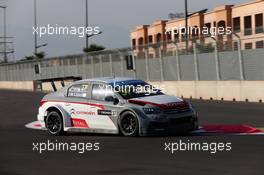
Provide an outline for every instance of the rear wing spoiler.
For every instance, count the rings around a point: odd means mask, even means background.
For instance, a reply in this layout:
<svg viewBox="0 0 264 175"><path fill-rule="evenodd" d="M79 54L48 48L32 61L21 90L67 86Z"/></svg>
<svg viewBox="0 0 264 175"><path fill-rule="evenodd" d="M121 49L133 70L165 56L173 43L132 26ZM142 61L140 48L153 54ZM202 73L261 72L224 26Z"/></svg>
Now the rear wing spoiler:
<svg viewBox="0 0 264 175"><path fill-rule="evenodd" d="M34 87L34 91L41 91L43 90L42 85L42 83L46 83L47 82L51 83L51 85L53 89L54 92L56 92L58 88L56 86L55 82L60 82L61 86L64 87L65 85L65 81L75 81L82 80L82 77L68 76L70 77L60 77L47 79L43 79L35 80L33 81Z"/></svg>

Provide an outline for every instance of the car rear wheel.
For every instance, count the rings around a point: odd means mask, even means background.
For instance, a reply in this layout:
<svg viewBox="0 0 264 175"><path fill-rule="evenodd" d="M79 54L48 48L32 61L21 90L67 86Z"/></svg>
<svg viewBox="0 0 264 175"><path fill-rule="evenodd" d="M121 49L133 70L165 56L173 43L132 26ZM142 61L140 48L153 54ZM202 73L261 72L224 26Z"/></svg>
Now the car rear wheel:
<svg viewBox="0 0 264 175"><path fill-rule="evenodd" d="M47 128L50 134L55 135L61 135L63 132L63 121L61 115L56 111L51 111L53 112L49 112L47 117L46 120L45 125L46 123L46 128Z"/></svg>
<svg viewBox="0 0 264 175"><path fill-rule="evenodd" d="M119 128L121 133L125 136L137 136L139 133L139 123L137 118L134 113L133 113L129 111L125 112L120 116L120 121Z"/></svg>

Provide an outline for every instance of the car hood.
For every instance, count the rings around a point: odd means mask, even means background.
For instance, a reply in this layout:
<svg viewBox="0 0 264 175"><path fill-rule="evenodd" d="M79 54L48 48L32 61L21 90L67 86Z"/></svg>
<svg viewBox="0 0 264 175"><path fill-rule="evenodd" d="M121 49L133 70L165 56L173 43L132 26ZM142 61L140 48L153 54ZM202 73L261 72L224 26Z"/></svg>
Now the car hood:
<svg viewBox="0 0 264 175"><path fill-rule="evenodd" d="M160 104L164 104L175 103L182 102L184 101L180 98L174 96L166 95L156 95L154 96L149 96L137 98L129 99L132 100L137 101L151 103Z"/></svg>

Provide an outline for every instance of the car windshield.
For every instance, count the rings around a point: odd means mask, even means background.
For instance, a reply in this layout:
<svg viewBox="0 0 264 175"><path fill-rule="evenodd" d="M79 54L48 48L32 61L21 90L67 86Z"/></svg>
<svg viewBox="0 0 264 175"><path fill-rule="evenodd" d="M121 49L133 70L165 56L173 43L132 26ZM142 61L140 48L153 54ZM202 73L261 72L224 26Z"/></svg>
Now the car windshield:
<svg viewBox="0 0 264 175"><path fill-rule="evenodd" d="M120 94L124 99L127 99L136 98L150 96L160 95L164 94L160 90L149 84L141 80L128 80L126 81L114 82L110 84L116 93Z"/></svg>

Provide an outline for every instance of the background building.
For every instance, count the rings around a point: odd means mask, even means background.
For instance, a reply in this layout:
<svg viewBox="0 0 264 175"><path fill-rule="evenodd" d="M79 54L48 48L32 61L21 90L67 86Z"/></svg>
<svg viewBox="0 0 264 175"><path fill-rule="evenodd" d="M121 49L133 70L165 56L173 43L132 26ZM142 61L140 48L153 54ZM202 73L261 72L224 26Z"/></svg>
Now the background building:
<svg viewBox="0 0 264 175"><path fill-rule="evenodd" d="M194 30L200 30L204 27L210 29L213 27L221 27L225 28L230 27L233 33L230 35L222 34L215 37L217 42L219 51L237 50L240 44L242 49L249 49L264 48L264 33L263 26L264 0L254 0L247 3L236 5L227 5L219 6L208 12L199 12L194 14L188 18L188 26ZM163 20L159 21L155 21L152 25L144 25L136 27L135 29L131 31L131 40L133 48L138 57L143 57L144 53L140 52L144 49L143 45L148 45L148 57L157 57L159 53L155 47L158 43L163 53L164 52L169 53L176 44L178 48L185 48L185 35L181 34L165 33L174 28L185 28L185 19L176 19L167 21ZM189 32L189 50L192 51L193 42L202 47L209 48L208 44L212 43L212 39L209 35L205 35L201 33Z"/></svg>

